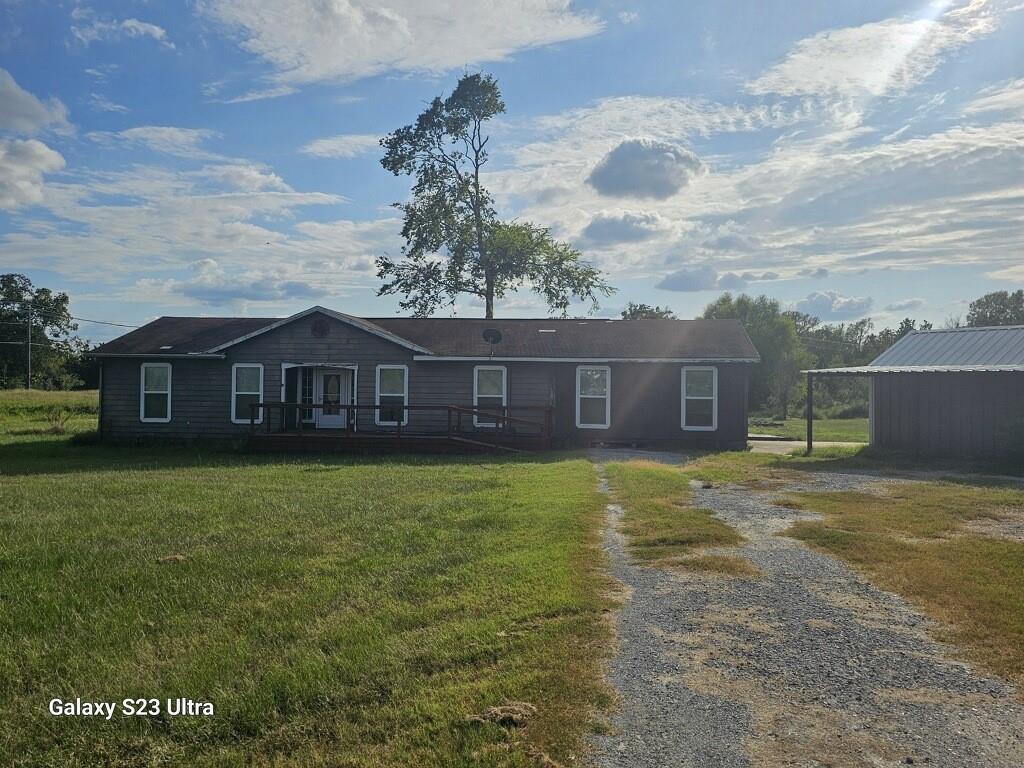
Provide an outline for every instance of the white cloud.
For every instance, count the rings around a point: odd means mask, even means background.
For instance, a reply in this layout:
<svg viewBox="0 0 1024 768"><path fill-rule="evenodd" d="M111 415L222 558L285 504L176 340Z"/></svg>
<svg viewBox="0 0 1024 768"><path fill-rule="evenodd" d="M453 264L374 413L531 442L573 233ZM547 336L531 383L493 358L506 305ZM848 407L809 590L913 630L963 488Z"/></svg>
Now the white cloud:
<svg viewBox="0 0 1024 768"><path fill-rule="evenodd" d="M115 102L102 94L92 93L88 99L91 106L101 111L120 113L126 113L129 111L128 107Z"/></svg>
<svg viewBox="0 0 1024 768"><path fill-rule="evenodd" d="M884 311L889 312L901 312L917 310L925 306L926 302L923 298L909 298L888 304L884 307Z"/></svg>
<svg viewBox="0 0 1024 768"><path fill-rule="evenodd" d="M54 98L45 103L18 85L6 69L0 68L0 129L25 134L31 134L48 127L54 127L61 131L69 129L66 107L58 100Z"/></svg>
<svg viewBox="0 0 1024 768"><path fill-rule="evenodd" d="M71 29L72 35L84 45L88 45L94 42L108 40L117 40L123 38L139 38L148 37L170 49L175 49L174 44L168 39L166 31L159 26L133 18L109 21L94 20L81 26L74 25Z"/></svg>
<svg viewBox="0 0 1024 768"><path fill-rule="evenodd" d="M297 299L316 299L329 293L324 286L304 279L296 273L295 267L282 266L268 271L248 270L231 273L224 270L215 259L208 258L192 263L190 267L194 273L190 278L183 280L174 279L158 280L143 278L136 282L136 286L147 293L155 289L183 296L200 304L211 306L220 306L251 302L276 302Z"/></svg>
<svg viewBox="0 0 1024 768"><path fill-rule="evenodd" d="M827 30L800 41L784 59L747 84L747 90L758 95L806 96L875 97L904 93L931 75L948 54L996 28L996 17L988 0L971 0L965 5L938 15L950 2L933 3L936 18L892 18L859 26Z"/></svg>
<svg viewBox="0 0 1024 768"><path fill-rule="evenodd" d="M214 159L220 156L203 150L200 145L207 140L221 136L218 132L207 129L198 129L169 126L141 126L117 132L91 132L87 135L89 139L108 146L120 145L131 147L143 146L153 151L182 157Z"/></svg>
<svg viewBox="0 0 1024 768"><path fill-rule="evenodd" d="M820 292L814 292L796 303L797 310L824 320L837 320L859 318L866 314L874 303L870 297L850 297L833 290Z"/></svg>
<svg viewBox="0 0 1024 768"><path fill-rule="evenodd" d="M43 174L61 170L65 164L62 156L39 141L33 139L25 140L0 140L0 209L8 209L41 202L43 198Z"/></svg>
<svg viewBox="0 0 1024 768"><path fill-rule="evenodd" d="M446 0L442 3L425 3L420 0L393 0L385 6L373 0L310 3L305 0L201 0L197 6L204 14L222 23L230 33L239 37L244 48L272 64L277 84L295 84L322 81L349 81L386 72L441 72L475 63L501 60L520 50L593 35L603 29L603 23L594 16L573 11L569 0Z"/></svg>
<svg viewBox="0 0 1024 768"><path fill-rule="evenodd" d="M224 99L224 103L234 104L237 103L244 103L261 100L286 96L294 93L298 90L292 86L282 85L248 91L242 94L229 98Z"/></svg>
<svg viewBox="0 0 1024 768"><path fill-rule="evenodd" d="M634 11L622 11L617 14L617 17L621 24L627 25L631 24L638 20L639 16L639 13Z"/></svg>
<svg viewBox="0 0 1024 768"><path fill-rule="evenodd" d="M373 134L342 134L315 140L302 147L301 151L306 154L331 158L352 158L379 148L379 137Z"/></svg>
<svg viewBox="0 0 1024 768"><path fill-rule="evenodd" d="M685 148L647 138L625 139L602 158L587 177L587 182L600 194L604 196L664 199L676 194L696 176L704 172L705 166L694 153Z"/></svg>
<svg viewBox="0 0 1024 768"><path fill-rule="evenodd" d="M294 191L281 177L265 166L248 163L234 163L214 166L205 166L199 173L217 181L233 189L249 192L254 192L266 190L289 192Z"/></svg>
<svg viewBox="0 0 1024 768"><path fill-rule="evenodd" d="M964 109L964 113L970 115L997 112L1024 115L1024 77L986 88L980 91L978 97L967 104Z"/></svg>

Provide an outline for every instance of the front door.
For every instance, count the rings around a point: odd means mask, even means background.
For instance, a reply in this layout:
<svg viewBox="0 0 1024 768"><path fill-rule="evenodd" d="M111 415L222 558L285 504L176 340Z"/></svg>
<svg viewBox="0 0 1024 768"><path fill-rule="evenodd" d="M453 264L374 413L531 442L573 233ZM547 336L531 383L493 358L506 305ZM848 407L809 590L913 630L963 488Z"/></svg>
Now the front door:
<svg viewBox="0 0 1024 768"><path fill-rule="evenodd" d="M345 428L347 423L347 411L339 406L349 404L350 381L351 372L347 370L321 370L317 372L316 403L323 403L323 408L316 409L316 425L320 428Z"/></svg>

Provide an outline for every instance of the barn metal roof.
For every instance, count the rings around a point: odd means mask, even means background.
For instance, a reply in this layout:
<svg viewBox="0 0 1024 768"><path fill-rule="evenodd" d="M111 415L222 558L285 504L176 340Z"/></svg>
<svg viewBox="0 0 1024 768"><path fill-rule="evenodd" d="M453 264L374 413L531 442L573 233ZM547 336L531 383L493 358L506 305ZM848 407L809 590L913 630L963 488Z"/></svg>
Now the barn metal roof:
<svg viewBox="0 0 1024 768"><path fill-rule="evenodd" d="M866 366L811 370L807 373L839 375L930 372L979 372L1024 371L1024 326L1001 326L997 327L963 328L923 331L915 331L905 336Z"/></svg>

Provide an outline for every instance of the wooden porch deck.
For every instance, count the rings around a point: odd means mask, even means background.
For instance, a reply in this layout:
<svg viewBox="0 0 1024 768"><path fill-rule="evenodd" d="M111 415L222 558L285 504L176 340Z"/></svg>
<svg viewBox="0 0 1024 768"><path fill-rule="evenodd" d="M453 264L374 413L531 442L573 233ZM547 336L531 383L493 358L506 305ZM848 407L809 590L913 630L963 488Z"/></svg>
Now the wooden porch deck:
<svg viewBox="0 0 1024 768"><path fill-rule="evenodd" d="M410 405L397 408L404 411L404 417L394 426L365 431L353 428L359 411L395 411L396 406L358 405L330 405L326 407L346 411L347 429L318 429L303 425L299 417L300 412L324 408L322 404L294 403L254 403L251 407L248 447L251 451L262 452L426 453L447 454L486 453L518 453L547 450L552 447L552 412L549 406L519 406L515 410L541 411L543 419L529 419L511 415L509 407L496 411L456 405ZM408 421L410 412L432 412L444 414L446 428L427 432L409 429L400 422ZM469 430L475 416L478 422L486 419L493 427L475 426ZM263 425L256 423L261 410L263 414Z"/></svg>

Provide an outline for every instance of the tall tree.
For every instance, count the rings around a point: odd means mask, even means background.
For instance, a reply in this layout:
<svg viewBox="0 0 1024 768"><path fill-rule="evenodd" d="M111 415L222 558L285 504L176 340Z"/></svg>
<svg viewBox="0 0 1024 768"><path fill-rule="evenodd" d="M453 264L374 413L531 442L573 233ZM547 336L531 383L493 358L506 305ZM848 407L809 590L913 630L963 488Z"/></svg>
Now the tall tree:
<svg viewBox="0 0 1024 768"><path fill-rule="evenodd" d="M27 276L15 273L0 274L0 342L0 387L24 387L28 380L28 341L31 334L32 364L32 385L60 388L69 388L81 383L71 368L86 345L82 340L72 334L79 328L70 315L68 294L44 288L37 288Z"/></svg>
<svg viewBox="0 0 1024 768"><path fill-rule="evenodd" d="M1011 292L1005 291L991 292L970 303L967 319L967 325L973 327L1017 325L1024 325L1024 289Z"/></svg>
<svg viewBox="0 0 1024 768"><path fill-rule="evenodd" d="M495 79L487 74L466 74L447 98L436 97L412 124L398 129L380 141L386 153L380 163L394 174L414 176L412 199L395 205L404 213L402 258L395 261L385 255L377 259L378 275L384 282L378 294L402 294L401 306L419 316L428 315L444 304L454 304L460 294L467 294L483 300L487 318L493 318L495 300L526 286L541 296L551 310L565 314L572 300L590 301L596 309L598 295L609 295L612 290L598 269L580 259L582 255L568 244L553 239L547 229L528 222L499 220L493 198L482 183L482 172L489 159L487 123L506 109Z"/></svg>
<svg viewBox="0 0 1024 768"><path fill-rule="evenodd" d="M811 361L797 334L794 320L783 313L778 302L765 296L753 297L745 295L734 296L727 292L705 308L703 315L704 319L737 319L741 321L762 357L752 376L750 397L753 408L773 408L780 418L787 418L794 386L799 382L801 369Z"/></svg>
<svg viewBox="0 0 1024 768"><path fill-rule="evenodd" d="M676 314L667 307L663 308L657 305L652 306L642 303L629 302L624 310L620 311L622 319L634 320L637 319L676 319Z"/></svg>

